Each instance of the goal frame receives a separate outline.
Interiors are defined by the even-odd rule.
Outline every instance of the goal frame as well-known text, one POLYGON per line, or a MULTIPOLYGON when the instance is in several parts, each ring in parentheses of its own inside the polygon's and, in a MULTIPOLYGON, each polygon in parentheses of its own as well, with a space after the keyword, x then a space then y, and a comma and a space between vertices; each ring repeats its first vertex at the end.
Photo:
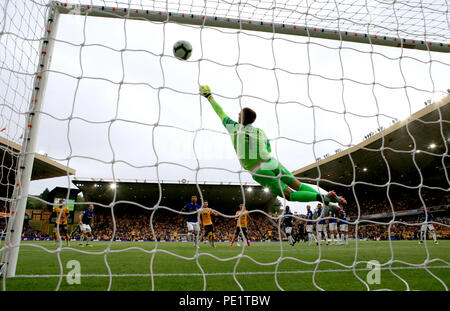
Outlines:
POLYGON ((40 115, 44 98, 55 40, 54 34, 57 32, 58 18, 59 14, 56 6, 52 5, 48 7, 46 18, 45 33, 40 43, 40 52, 39 59, 33 81, 33 89, 26 114, 24 130, 21 147, 16 166, 17 170, 10 208, 10 218, 8 222, 5 240, 5 250, 2 256, 2 268, 4 276, 9 277, 15 277, 25 213, 29 191, 39 129, 40 115))
POLYGON ((90 16, 116 18, 125 18, 133 20, 146 20, 156 22, 168 22, 200 26, 224 28, 255 31, 308 37, 335 40, 368 44, 420 50, 450 53, 450 43, 438 42, 387 36, 334 29, 329 29, 318 27, 307 27, 303 25, 288 24, 262 21, 203 15, 163 11, 143 10, 131 8, 124 8, 101 6, 73 4, 54 1, 50 5, 60 13, 65 14, 77 14, 85 16, 90 16))
POLYGON ((5 242, 5 250, 2 257, 3 270, 6 277, 15 277, 24 218, 37 142, 40 115, 46 87, 57 30, 59 14, 77 14, 81 16, 87 16, 113 18, 124 18, 135 20, 158 22, 167 22, 200 26, 225 28, 241 30, 310 37, 401 48, 450 53, 450 43, 435 42, 384 36, 379 35, 313 27, 306 27, 302 25, 288 24, 263 21, 173 12, 136 9, 65 3, 57 1, 53 1, 48 4, 45 31, 40 44, 40 54, 33 84, 33 91, 29 103, 21 149, 17 162, 17 173, 12 197, 11 214, 8 224, 5 242))

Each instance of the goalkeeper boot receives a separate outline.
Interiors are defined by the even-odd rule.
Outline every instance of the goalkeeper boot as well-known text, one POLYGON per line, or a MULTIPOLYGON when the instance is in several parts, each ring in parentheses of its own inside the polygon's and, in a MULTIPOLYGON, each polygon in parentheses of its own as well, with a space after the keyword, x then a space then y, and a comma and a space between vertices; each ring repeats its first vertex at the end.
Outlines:
POLYGON ((329 205, 327 204, 331 202, 343 204, 347 204, 347 201, 341 196, 338 197, 334 191, 333 190, 329 192, 325 195, 325 205, 329 205))

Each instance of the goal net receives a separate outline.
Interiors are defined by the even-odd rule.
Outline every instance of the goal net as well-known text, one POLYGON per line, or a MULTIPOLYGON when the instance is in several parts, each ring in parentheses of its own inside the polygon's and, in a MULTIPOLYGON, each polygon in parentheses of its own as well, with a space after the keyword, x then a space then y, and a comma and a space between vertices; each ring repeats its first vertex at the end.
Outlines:
MULTIPOLYGON (((81 283, 87 290, 97 277, 105 281, 102 289, 128 289, 125 278, 145 279, 151 290, 190 288, 209 291, 220 276, 228 279, 231 290, 373 290, 448 289, 450 259, 444 249, 450 231, 448 220, 449 184, 448 172, 450 39, 449 4, 445 1, 211 1, 184 0, 162 1, 140 0, 106 1, 94 0, 63 2, 40 0, 1 1, 0 6, 0 137, 1 163, 0 232, 4 232, 1 242, 3 289, 20 288, 21 279, 34 278, 50 279, 48 288, 70 290, 66 282, 71 259, 81 262, 81 283), (332 189, 347 199, 348 245, 343 232, 329 233, 319 245, 300 242, 292 247, 288 244, 282 212, 290 205, 296 222, 306 224, 306 204, 316 210, 318 202, 291 202, 283 195, 278 198, 282 210, 272 211, 272 204, 263 208, 252 208, 268 191, 253 181, 254 172, 243 169, 231 145, 230 138, 208 101, 199 93, 199 85, 210 85, 214 97, 230 118, 237 121, 240 110, 248 106, 257 112, 255 126, 264 130, 270 142, 273 156, 300 180, 325 194, 332 189), (68 229, 80 237, 75 225, 81 212, 93 203, 97 214, 93 228, 96 249, 80 248, 75 240, 69 247, 64 240, 23 242, 24 216, 32 196, 50 212, 58 203, 36 195, 55 186, 66 188, 66 202, 76 184, 83 192, 84 200, 76 200, 68 229), (167 182, 172 180, 181 185, 195 185, 194 193, 200 202, 230 198, 204 196, 206 184, 240 186, 232 209, 211 208, 219 214, 216 235, 226 243, 215 248, 183 249, 190 242, 185 227, 185 213, 179 210, 189 201, 165 206, 167 182), (248 245, 243 241, 229 253, 216 252, 227 245, 235 228, 235 213, 241 202, 250 210, 250 240, 277 242, 248 245), (46 179, 38 154, 67 168, 58 178, 46 179), (186 62, 173 57, 172 46, 179 39, 192 43, 193 54, 186 62), (140 201, 144 196, 128 181, 157 183, 157 196, 140 201), (32 267, 20 253, 33 253, 33 261, 52 262, 50 270, 32 267), (152 240, 153 242, 129 246, 116 240, 152 240), (142 257, 142 270, 122 264, 142 257), (165 259, 181 269, 165 266, 165 259), (185 280, 192 277, 198 281, 193 285, 185 280), (160 243, 171 239, 184 243, 160 243), (381 283, 371 276, 379 272, 381 283), (77 169, 75 180, 69 168, 77 169), (165 287, 171 277, 173 287, 165 287)), ((337 212, 313 219, 314 231, 324 217, 327 223, 339 216, 337 212)))

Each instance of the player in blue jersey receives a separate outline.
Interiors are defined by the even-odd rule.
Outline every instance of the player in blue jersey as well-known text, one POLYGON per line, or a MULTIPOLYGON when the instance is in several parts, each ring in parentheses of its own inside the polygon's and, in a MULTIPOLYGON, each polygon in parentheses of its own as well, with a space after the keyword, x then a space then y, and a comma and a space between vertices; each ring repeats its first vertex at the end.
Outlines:
POLYGON ((306 241, 305 236, 305 230, 304 221, 301 219, 296 219, 293 224, 293 230, 292 228, 293 234, 292 232, 293 242, 294 240, 293 244, 294 244, 301 241, 304 242, 306 241))
POLYGON ((342 205, 339 205, 338 217, 339 219, 339 229, 341 233, 341 242, 338 244, 348 244, 348 225, 346 221, 347 220, 345 211, 344 210, 342 205))
POLYGON ((338 233, 337 230, 337 214, 335 211, 335 209, 331 209, 330 207, 328 215, 329 217, 333 217, 328 220, 329 226, 330 236, 331 240, 330 245, 334 245, 335 243, 337 244, 338 233), (336 236, 336 241, 335 239, 336 236))
POLYGON ((295 244, 292 236, 292 230, 293 214, 290 210, 290 206, 286 206, 286 208, 283 214, 283 219, 284 229, 289 242, 292 247, 295 244))
POLYGON ((420 209, 419 218, 419 222, 421 222, 422 223, 420 231, 420 239, 419 243, 421 244, 427 236, 427 228, 432 234, 432 236, 435 244, 438 244, 437 238, 435 232, 433 224, 431 222, 434 218, 434 217, 429 211, 425 211, 425 208, 422 206, 420 209))
MULTIPOLYGON (((316 237, 314 233, 314 222, 312 221, 308 221, 306 227, 306 231, 308 235, 308 244, 310 247, 313 239, 314 239, 317 244, 317 241, 316 237)), ((313 213, 311 210, 311 206, 309 205, 307 205, 306 209, 307 207, 306 219, 311 220, 313 219, 313 213)))
POLYGON ((317 204, 317 209, 315 213, 316 218, 319 219, 319 220, 316 226, 317 238, 317 244, 321 244, 322 234, 323 232, 325 244, 328 245, 328 237, 326 227, 327 220, 323 218, 326 217, 325 212, 325 208, 324 210, 321 203, 317 204))
POLYGON ((186 220, 188 232, 188 241, 194 241, 194 246, 198 248, 198 235, 200 231, 200 226, 198 220, 198 211, 201 207, 200 206, 197 202, 197 196, 193 195, 191 198, 191 202, 187 204, 183 207, 182 212, 189 213, 191 214, 186 214, 186 220))
POLYGON ((92 238, 92 229, 94 221, 94 205, 90 204, 86 210, 79 216, 79 221, 81 232, 80 241, 79 245, 82 246, 84 240, 86 236, 87 238, 86 246, 92 246, 90 242, 92 238))

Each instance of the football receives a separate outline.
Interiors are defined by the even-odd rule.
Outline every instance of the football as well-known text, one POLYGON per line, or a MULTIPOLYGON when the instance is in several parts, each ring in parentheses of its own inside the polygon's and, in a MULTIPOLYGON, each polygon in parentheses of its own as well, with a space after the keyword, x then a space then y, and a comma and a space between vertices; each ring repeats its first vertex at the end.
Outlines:
POLYGON ((173 53, 175 57, 181 60, 188 60, 192 53, 192 46, 188 41, 182 40, 180 40, 176 42, 173 47, 173 53))

